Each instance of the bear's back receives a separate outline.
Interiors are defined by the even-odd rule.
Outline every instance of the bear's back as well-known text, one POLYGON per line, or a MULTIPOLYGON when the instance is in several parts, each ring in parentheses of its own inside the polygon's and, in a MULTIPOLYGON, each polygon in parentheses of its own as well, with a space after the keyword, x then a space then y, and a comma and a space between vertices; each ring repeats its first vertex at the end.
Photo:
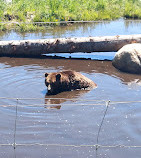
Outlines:
POLYGON ((80 88, 89 88, 87 87, 92 88, 96 88, 97 86, 94 82, 85 76, 78 72, 70 70, 65 70, 67 71, 63 71, 59 73, 62 75, 62 79, 66 77, 69 79, 69 82, 74 83, 75 81, 75 87, 77 82, 80 86, 80 88))

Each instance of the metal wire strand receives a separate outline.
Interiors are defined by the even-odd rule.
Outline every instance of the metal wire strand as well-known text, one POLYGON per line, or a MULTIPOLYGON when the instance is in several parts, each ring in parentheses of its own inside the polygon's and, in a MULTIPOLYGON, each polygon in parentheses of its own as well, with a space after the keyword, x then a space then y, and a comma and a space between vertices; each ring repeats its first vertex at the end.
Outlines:
MULTIPOLYGON (((49 22, 13 22, 15 21, 11 22, 10 21, 6 22, 2 21, 4 22, 0 22, 0 23, 5 24, 52 24, 65 23, 63 24, 68 23, 101 23, 106 22, 110 22, 113 20, 100 20, 90 21, 86 21, 80 20, 82 21, 63 21, 49 22)), ((129 22, 132 22, 133 20, 128 19, 125 21, 129 22)), ((135 21, 135 18, 134 21, 141 22, 141 20, 140 19, 136 19, 135 21)))
POLYGON ((15 144, 17 143, 13 144, 15 143, 11 144, 0 144, 0 147, 13 146, 13 148, 16 144, 16 148, 18 145, 19 147, 22 146, 20 147, 25 146, 48 146, 48 147, 52 146, 56 147, 54 146, 59 147, 72 147, 77 148, 86 147, 90 147, 91 149, 91 147, 106 148, 141 148, 141 145, 126 145, 122 144, 112 145, 102 145, 98 144, 86 145, 81 145, 67 144, 50 144, 36 143, 23 143, 15 144))

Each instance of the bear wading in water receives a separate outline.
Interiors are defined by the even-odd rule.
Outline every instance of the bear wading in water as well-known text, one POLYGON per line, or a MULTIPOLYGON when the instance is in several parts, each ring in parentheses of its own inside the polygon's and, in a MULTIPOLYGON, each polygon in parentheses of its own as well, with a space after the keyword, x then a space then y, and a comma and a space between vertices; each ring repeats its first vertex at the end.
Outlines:
POLYGON ((89 89, 96 88, 97 86, 93 81, 81 74, 77 72, 73 71, 64 71, 60 72, 50 73, 45 73, 45 83, 47 87, 48 90, 47 95, 54 95, 64 91, 69 91, 77 89, 89 89))

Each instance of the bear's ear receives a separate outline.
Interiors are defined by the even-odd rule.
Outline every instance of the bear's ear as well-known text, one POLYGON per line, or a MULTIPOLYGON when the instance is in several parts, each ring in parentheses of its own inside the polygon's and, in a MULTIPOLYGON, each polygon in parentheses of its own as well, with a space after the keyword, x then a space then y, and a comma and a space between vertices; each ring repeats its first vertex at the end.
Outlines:
POLYGON ((45 77, 49 76, 48 75, 48 73, 45 73, 45 77))
POLYGON ((62 75, 58 74, 56 76, 56 81, 60 81, 61 76, 62 75))

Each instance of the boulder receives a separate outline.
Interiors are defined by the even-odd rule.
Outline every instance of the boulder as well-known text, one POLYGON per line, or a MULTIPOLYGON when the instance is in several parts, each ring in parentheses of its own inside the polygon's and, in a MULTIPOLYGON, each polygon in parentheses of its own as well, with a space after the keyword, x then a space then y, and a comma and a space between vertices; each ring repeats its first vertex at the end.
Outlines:
POLYGON ((118 69, 122 71, 130 73, 141 74, 141 44, 139 43, 134 43, 132 44, 128 44, 124 46, 116 53, 114 58, 112 62, 113 66, 118 69))

